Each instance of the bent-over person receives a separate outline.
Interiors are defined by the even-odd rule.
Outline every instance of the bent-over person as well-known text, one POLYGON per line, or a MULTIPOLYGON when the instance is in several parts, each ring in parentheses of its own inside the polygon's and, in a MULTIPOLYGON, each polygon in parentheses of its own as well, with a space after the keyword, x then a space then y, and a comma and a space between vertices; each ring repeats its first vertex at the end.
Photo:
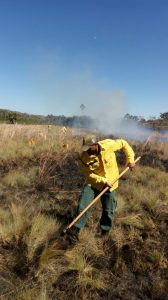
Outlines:
MULTIPOLYGON (((82 151, 79 157, 80 166, 85 175, 86 179, 86 184, 80 196, 78 206, 77 213, 79 214, 94 199, 105 187, 110 187, 100 198, 102 206, 102 214, 100 220, 101 234, 104 235, 108 234, 113 225, 114 215, 115 209, 117 204, 116 199, 116 191, 118 187, 118 180, 112 186, 111 182, 118 177, 119 171, 117 162, 116 157, 116 152, 121 150, 125 153, 126 159, 126 166, 129 166, 131 170, 135 166, 134 161, 134 152, 128 142, 122 139, 107 139, 96 142, 95 135, 89 135, 82 139, 83 141, 82 151)), ((90 208, 73 226, 70 231, 70 234, 73 238, 78 239, 78 235, 80 230, 86 225, 87 221, 90 212, 90 208)))

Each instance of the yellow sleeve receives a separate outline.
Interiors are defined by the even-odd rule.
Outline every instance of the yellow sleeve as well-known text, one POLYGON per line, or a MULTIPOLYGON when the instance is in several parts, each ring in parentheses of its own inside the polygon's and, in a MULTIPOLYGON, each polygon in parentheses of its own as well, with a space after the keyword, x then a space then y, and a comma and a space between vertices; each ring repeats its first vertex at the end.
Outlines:
POLYGON ((79 163, 81 169, 84 173, 86 177, 89 181, 92 184, 90 185, 94 184, 98 184, 101 185, 101 183, 103 188, 104 184, 106 184, 107 180, 106 178, 98 175, 94 173, 92 173, 94 172, 90 170, 88 166, 87 168, 80 160, 79 163))
POLYGON ((130 163, 133 163, 134 161, 134 152, 132 148, 128 143, 128 142, 122 139, 118 139, 113 141, 113 151, 123 150, 126 156, 126 165, 130 163))

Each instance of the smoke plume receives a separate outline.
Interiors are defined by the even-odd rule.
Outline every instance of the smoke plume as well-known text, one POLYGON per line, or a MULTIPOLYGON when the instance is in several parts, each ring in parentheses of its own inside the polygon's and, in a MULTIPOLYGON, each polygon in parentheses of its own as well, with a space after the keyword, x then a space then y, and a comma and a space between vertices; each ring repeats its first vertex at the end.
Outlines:
POLYGON ((40 93, 43 100, 46 104, 46 114, 61 115, 70 116, 83 114, 89 116, 95 120, 92 126, 91 130, 98 130, 105 134, 110 134, 122 137, 123 138, 127 138, 143 140, 150 134, 150 131, 141 128, 134 122, 123 123, 123 117, 128 111, 128 100, 125 93, 121 88, 117 90, 109 87, 104 79, 98 78, 87 68, 81 68, 81 70, 73 70, 60 59, 50 59, 46 58, 41 62, 36 62, 31 70, 31 77, 33 81, 34 88, 40 93), (81 110, 81 104, 83 104, 83 110, 81 110))

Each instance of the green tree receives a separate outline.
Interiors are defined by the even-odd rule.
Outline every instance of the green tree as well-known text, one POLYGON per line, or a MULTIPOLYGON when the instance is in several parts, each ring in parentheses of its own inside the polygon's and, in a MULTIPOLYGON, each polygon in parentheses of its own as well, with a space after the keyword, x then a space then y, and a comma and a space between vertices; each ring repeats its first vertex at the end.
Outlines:
POLYGON ((16 123, 18 118, 17 113, 13 112, 9 112, 6 117, 7 119, 10 123, 11 124, 15 124, 16 123))

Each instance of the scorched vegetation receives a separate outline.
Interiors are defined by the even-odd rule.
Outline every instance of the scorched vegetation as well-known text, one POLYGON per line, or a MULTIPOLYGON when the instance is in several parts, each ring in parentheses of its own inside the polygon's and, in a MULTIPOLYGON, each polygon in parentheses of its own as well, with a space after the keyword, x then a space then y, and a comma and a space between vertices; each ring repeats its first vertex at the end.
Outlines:
MULTIPOLYGON (((58 127, 39 126, 1 125, 0 138, 0 247, 0 299, 9 300, 56 299, 60 300, 73 299, 87 300, 94 299, 166 299, 168 282, 168 241, 168 144, 160 144, 151 142, 143 149, 143 143, 131 142, 137 156, 141 154, 142 158, 133 172, 128 172, 120 182, 120 186, 118 190, 118 201, 113 230, 108 238, 100 236, 98 220, 101 212, 100 203, 96 204, 92 211, 88 226, 80 234, 80 239, 74 246, 70 245, 66 239, 60 235, 62 228, 71 221, 74 216, 78 198, 84 184, 84 178, 78 167, 78 157, 77 152, 80 148, 82 132, 69 130, 64 131, 58 127)), ((123 170, 122 157, 119 156, 120 170, 123 170)))

